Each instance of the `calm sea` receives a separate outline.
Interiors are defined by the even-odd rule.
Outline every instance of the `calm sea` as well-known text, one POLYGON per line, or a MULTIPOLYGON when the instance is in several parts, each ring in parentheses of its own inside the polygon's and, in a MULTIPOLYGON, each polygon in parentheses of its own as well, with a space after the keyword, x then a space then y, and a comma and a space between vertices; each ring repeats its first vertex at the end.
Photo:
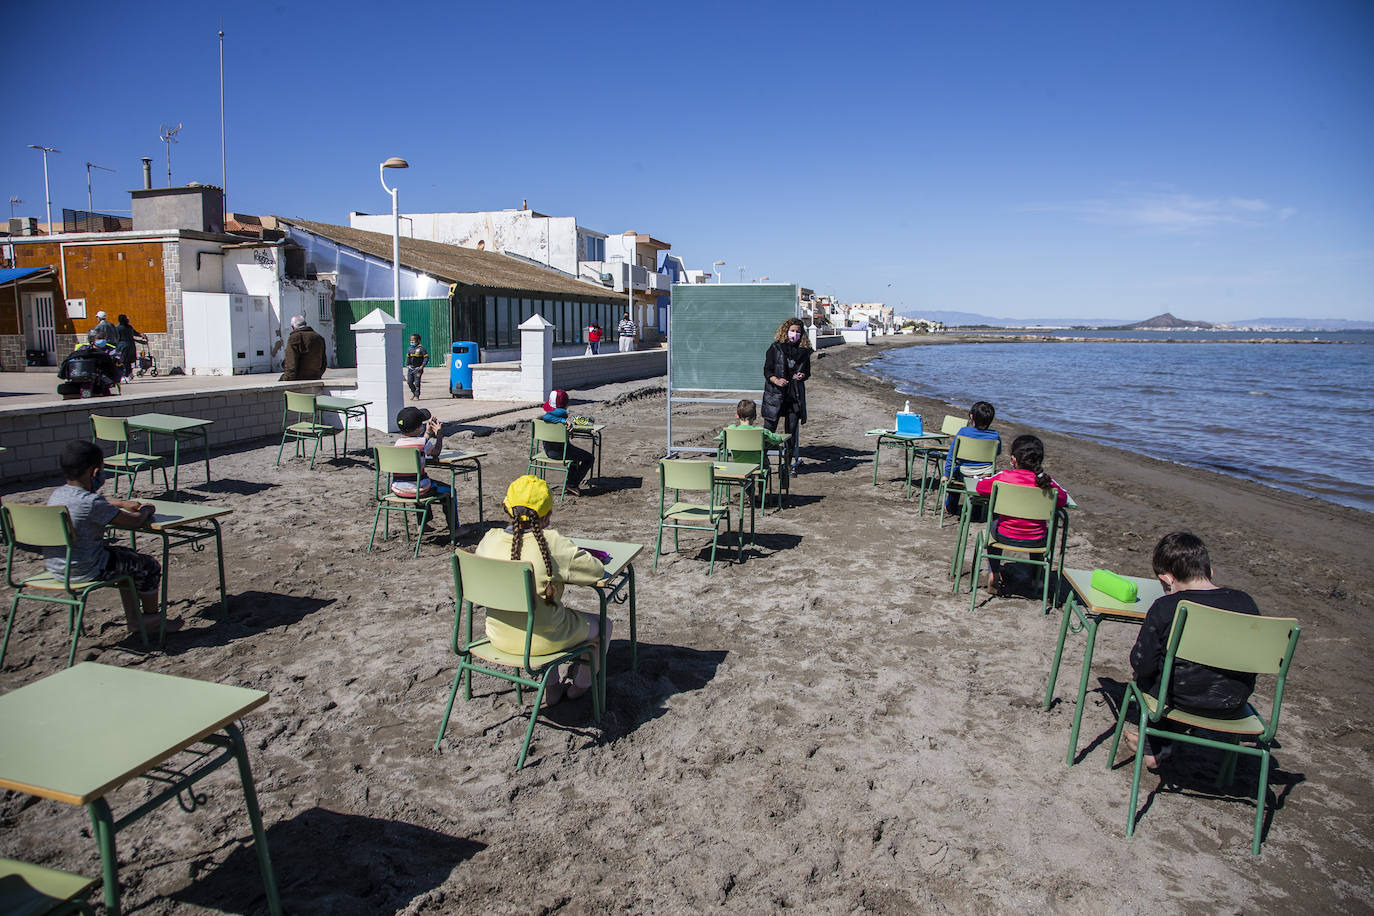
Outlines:
MULTIPOLYGON (((1198 342, 995 342, 912 347, 891 351, 868 365, 868 371, 891 382, 899 392, 966 404, 981 398, 994 402, 999 417, 1230 475, 1374 513, 1374 475, 1370 475, 1374 437, 1374 331, 1306 334, 1274 333, 1274 337, 1346 341, 1338 344, 1214 342, 1232 337, 1256 338, 1255 332, 1198 334, 1162 333, 1171 339, 1198 342)), ((1092 332, 1064 331, 1053 336, 1084 337, 1092 332)))

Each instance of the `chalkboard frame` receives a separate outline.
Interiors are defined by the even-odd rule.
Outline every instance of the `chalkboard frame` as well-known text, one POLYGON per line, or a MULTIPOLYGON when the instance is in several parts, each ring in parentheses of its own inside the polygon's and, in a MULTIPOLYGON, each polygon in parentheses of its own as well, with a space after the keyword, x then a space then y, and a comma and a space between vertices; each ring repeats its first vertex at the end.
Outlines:
POLYGON ((667 453, 712 452, 711 448, 674 445, 673 436, 673 404, 708 403, 734 406, 738 398, 695 397, 691 394, 751 394, 761 399, 764 356, 783 320, 799 316, 799 289, 796 284, 674 284, 669 312, 667 407, 667 453))

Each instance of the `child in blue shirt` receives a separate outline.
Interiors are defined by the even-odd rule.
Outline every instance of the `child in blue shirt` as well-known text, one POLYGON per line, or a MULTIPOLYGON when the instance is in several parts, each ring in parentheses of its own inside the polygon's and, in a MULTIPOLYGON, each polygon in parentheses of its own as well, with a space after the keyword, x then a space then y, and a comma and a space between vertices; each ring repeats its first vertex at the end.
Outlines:
MULTIPOLYGON (((956 437, 961 436, 966 438, 997 441, 997 455, 1001 452, 1000 434, 989 428, 995 417, 995 408, 990 402, 978 401, 971 406, 969 417, 969 423, 956 433, 956 437)), ((961 460, 956 462, 954 456, 954 440, 951 441, 944 468, 944 478, 954 484, 961 483, 964 476, 981 477, 990 474, 994 469, 993 464, 974 463, 961 460)), ((947 497, 946 509, 953 514, 959 511, 959 496, 951 487, 947 497)))
MULTIPOLYGON (((569 460, 573 463, 568 473, 566 492, 578 496, 582 495, 579 487, 593 465, 593 457, 591 453, 568 442, 565 451, 563 445, 547 441, 543 443, 546 455, 557 460, 569 460)), ((545 412, 541 420, 552 423, 569 424, 568 403, 568 393, 561 389, 553 389, 544 405, 545 412)))

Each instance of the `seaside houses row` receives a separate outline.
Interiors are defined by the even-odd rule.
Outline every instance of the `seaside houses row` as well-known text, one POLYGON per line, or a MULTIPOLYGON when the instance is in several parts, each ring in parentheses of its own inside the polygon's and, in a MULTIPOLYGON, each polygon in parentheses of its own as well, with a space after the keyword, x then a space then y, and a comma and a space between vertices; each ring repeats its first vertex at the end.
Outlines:
MULTIPOLYGON (((0 371, 21 371, 28 365, 56 365, 97 322, 97 311, 127 315, 137 331, 147 334, 161 369, 213 374, 280 371, 291 315, 302 314, 330 342, 330 365, 352 365, 352 336, 347 326, 375 306, 391 309, 392 279, 391 218, 352 214, 349 227, 283 217, 224 214, 222 190, 206 185, 154 189, 133 190, 132 223, 111 223, 117 231, 14 234, 0 240, 0 371)), ((485 360, 511 358, 518 350, 518 324, 536 312, 554 324, 560 353, 582 352, 587 324, 597 321, 613 339, 619 318, 631 310, 644 347, 656 345, 666 332, 669 296, 673 282, 706 282, 710 274, 687 269, 666 243, 644 233, 605 234, 577 226, 575 219, 550 217, 523 209, 471 214, 414 214, 403 217, 400 245, 401 317, 409 332, 422 333, 436 366, 445 365, 449 340, 476 340, 485 360)))

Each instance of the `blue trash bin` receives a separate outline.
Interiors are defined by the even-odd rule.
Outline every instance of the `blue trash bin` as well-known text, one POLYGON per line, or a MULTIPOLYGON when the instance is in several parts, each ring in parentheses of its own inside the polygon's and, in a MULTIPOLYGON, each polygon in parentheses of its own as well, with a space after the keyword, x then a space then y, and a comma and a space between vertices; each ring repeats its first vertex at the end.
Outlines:
POLYGON ((451 343, 450 374, 450 391, 452 397, 459 397, 461 392, 470 396, 472 391, 473 373, 472 366, 480 360, 478 343, 470 341, 460 341, 451 343))

